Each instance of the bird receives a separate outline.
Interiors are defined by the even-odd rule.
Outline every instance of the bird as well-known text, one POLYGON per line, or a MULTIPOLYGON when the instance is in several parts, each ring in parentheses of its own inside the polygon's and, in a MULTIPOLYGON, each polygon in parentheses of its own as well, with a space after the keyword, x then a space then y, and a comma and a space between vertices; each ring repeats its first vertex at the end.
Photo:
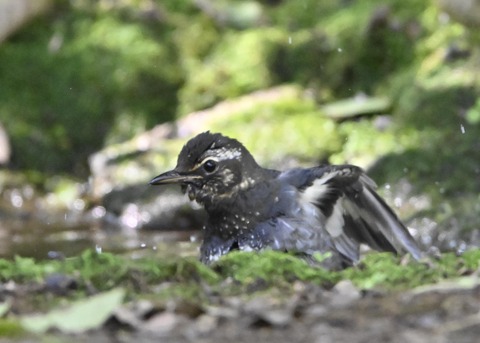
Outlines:
POLYGON ((283 171, 261 167, 244 145, 237 140, 220 134, 207 131, 199 134, 187 142, 179 153, 176 167, 155 177, 150 181, 151 185, 179 184, 191 201, 195 201, 203 206, 208 215, 203 231, 203 241, 200 247, 200 260, 207 265, 216 261, 222 256, 234 250, 255 251, 269 249, 292 253, 313 261, 318 260, 328 269, 340 269, 357 264, 360 260, 360 246, 364 244, 375 250, 395 253, 408 252, 417 260, 422 258, 423 253, 412 236, 393 211, 377 193, 375 184, 360 167, 352 165, 336 165, 324 164, 308 168, 295 168, 283 171))

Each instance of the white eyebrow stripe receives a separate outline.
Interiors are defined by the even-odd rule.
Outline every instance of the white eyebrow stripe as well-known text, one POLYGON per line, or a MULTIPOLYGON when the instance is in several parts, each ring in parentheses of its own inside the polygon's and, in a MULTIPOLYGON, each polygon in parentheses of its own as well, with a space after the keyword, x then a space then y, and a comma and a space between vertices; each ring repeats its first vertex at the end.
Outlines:
POLYGON ((197 169, 201 167, 206 161, 211 160, 218 162, 227 160, 236 159, 241 160, 242 153, 241 149, 235 148, 237 149, 230 149, 223 147, 225 148, 218 149, 208 150, 204 155, 201 161, 200 161, 190 170, 192 171, 197 169))
POLYGON ((241 149, 238 148, 230 149, 224 147, 220 149, 217 149, 209 150, 205 153, 204 157, 200 163, 201 163, 207 159, 211 159, 217 161, 221 161, 235 159, 241 159, 242 154, 241 149))

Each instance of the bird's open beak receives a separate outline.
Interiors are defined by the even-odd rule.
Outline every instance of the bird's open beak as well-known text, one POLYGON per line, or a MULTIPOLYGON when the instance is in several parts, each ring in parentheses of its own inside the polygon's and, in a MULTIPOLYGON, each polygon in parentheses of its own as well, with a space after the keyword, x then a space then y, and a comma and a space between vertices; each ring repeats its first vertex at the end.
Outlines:
POLYGON ((175 184, 186 183, 190 183, 202 177, 198 175, 194 175, 182 174, 175 170, 171 170, 171 171, 166 172, 157 176, 150 181, 149 183, 152 185, 175 184))

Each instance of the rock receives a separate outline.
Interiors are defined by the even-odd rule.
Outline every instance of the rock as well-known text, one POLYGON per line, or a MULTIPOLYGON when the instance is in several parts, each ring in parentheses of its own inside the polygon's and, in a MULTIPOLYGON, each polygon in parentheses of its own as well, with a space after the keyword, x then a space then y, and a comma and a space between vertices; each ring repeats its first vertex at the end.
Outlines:
POLYGON ((78 284, 77 280, 69 275, 59 273, 55 273, 46 277, 45 282, 45 289, 48 291, 53 293, 57 295, 66 295, 77 288, 78 284))
POLYGON ((455 20, 468 27, 480 27, 480 0, 438 0, 439 7, 455 20))
POLYGON ((206 336, 212 332, 218 327, 219 323, 219 317, 211 316, 213 315, 203 314, 198 317, 187 333, 189 337, 191 337, 192 341, 199 336, 206 336))
POLYGON ((127 325, 133 328, 138 328, 144 325, 144 318, 147 318, 149 314, 157 310, 151 302, 147 300, 142 299, 122 306, 116 309, 114 315, 115 319, 123 325, 127 325))
POLYGON ((159 336, 164 336, 169 334, 178 327, 186 322, 186 318, 182 315, 167 311, 166 311, 156 314, 150 318, 141 326, 141 330, 146 331, 159 336))
POLYGON ((0 122, 0 165, 2 165, 8 163, 10 159, 11 151, 10 145, 7 133, 4 127, 3 127, 0 122))
POLYGON ((322 109, 327 117, 336 120, 343 120, 356 117, 378 113, 386 113, 391 107, 391 102, 388 98, 376 97, 368 97, 364 95, 359 95, 352 98, 340 100, 323 106, 322 109))
POLYGON ((292 320, 297 303, 296 298, 290 300, 285 303, 280 302, 276 299, 266 296, 260 296, 252 299, 245 304, 243 309, 246 314, 252 316, 253 324, 259 321, 274 327, 282 327, 288 325, 292 320))
POLYGON ((47 10, 53 2, 49 0, 37 0, 33 1, 27 0, 11 0, 9 1, 0 1, 0 42, 1 42, 18 29, 26 22, 35 16, 47 10))
POLYGON ((333 294, 330 303, 331 307, 345 307, 349 306, 352 302, 356 301, 361 298, 361 294, 359 289, 349 280, 342 280, 336 284, 332 290, 333 294))

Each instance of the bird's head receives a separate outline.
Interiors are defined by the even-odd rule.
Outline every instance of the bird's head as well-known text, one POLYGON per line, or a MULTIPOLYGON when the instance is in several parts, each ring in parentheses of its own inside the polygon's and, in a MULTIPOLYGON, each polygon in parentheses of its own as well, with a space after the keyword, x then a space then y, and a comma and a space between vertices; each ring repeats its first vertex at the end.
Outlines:
POLYGON ((150 181, 151 185, 180 184, 191 200, 195 200, 200 203, 214 203, 219 199, 228 197, 240 189, 250 187, 254 182, 253 176, 256 170, 261 169, 248 151, 240 142, 217 133, 204 132, 191 139, 182 149, 178 157, 177 166, 172 170, 159 175, 150 181))

